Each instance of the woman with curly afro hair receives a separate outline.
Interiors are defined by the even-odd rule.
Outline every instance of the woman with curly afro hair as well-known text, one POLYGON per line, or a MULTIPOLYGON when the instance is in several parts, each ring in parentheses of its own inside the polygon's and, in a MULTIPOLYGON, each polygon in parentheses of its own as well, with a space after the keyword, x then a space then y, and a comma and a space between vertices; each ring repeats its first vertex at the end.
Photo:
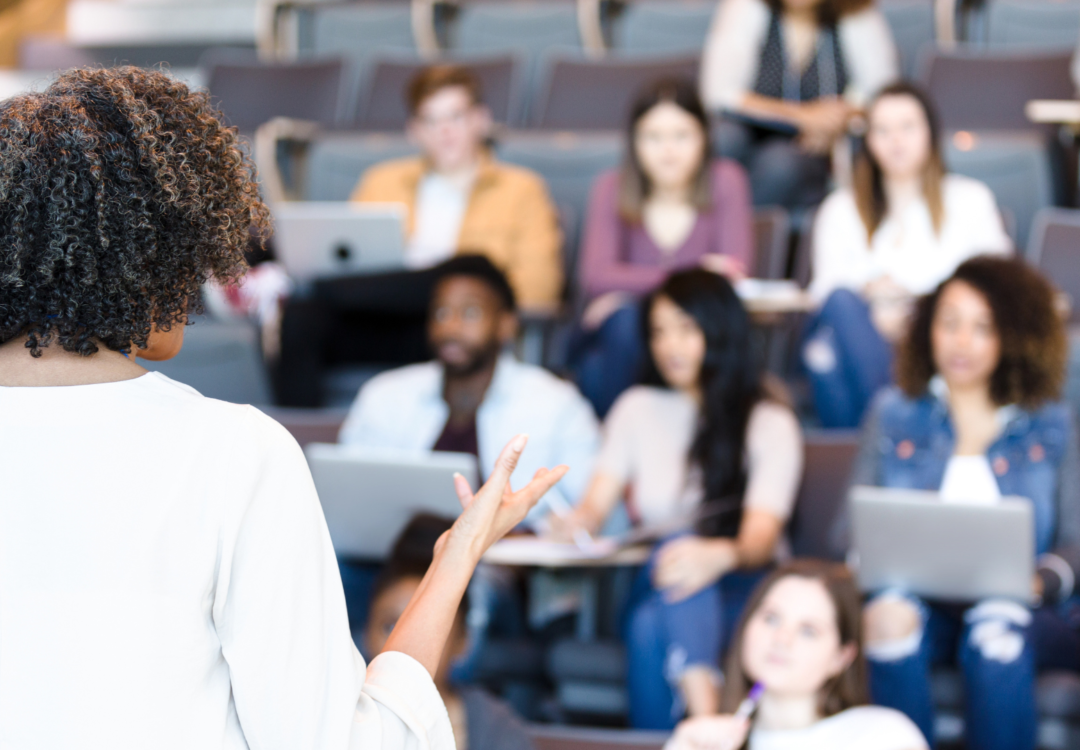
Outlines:
MULTIPOLYGON (((957 660, 966 680, 966 745, 973 750, 1035 748, 1036 724, 1034 677, 1039 667, 1080 668, 1080 635, 1068 626, 1057 606, 1072 596, 1080 569, 1080 451, 1074 414, 1059 398, 1066 362, 1066 336, 1051 285, 1022 260, 982 256, 967 260, 933 292, 918 301, 897 361, 897 387, 882 392, 873 404, 864 427, 852 484, 936 490, 945 502, 991 505, 1004 496, 1021 496, 1032 504, 1038 570, 1031 597, 1040 604, 1030 608, 1014 601, 994 600, 964 604, 925 601, 900 590, 877 595, 866 608, 866 648, 875 700, 909 714, 933 745, 934 715, 929 681, 930 665, 957 660)), ((842 519, 836 537, 842 539, 848 521, 842 519)))
POLYGON ((302 451, 284 429, 251 407, 216 402, 137 364, 136 358, 165 359, 179 351, 188 312, 197 308, 199 287, 210 278, 229 284, 244 274, 243 250, 252 229, 266 229, 268 214, 235 131, 223 125, 206 96, 159 72, 117 68, 68 70, 45 91, 0 102, 0 745, 39 748, 452 748, 451 726, 431 678, 473 569, 487 547, 516 524, 566 470, 543 471, 519 493, 507 492, 507 481, 526 440, 519 436, 503 453, 489 482, 474 495, 462 479, 456 489, 467 510, 442 540, 424 582, 387 643, 387 652, 366 667, 351 640, 335 555, 302 451))

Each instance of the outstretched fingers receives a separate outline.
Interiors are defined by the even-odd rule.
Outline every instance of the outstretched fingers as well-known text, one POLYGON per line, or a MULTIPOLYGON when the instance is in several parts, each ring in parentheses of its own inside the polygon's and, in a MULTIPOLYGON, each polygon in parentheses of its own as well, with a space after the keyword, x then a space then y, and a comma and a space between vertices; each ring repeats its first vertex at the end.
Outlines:
POLYGON ((475 497, 471 487, 465 477, 459 473, 455 473, 453 477, 454 489, 462 506, 463 510, 467 510, 472 503, 475 497))

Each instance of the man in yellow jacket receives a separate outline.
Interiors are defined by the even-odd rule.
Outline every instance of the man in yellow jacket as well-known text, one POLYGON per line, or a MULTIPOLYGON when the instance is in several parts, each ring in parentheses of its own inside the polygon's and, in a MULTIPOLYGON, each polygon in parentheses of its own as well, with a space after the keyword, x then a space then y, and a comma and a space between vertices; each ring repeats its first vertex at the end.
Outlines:
POLYGON ((467 68, 440 64, 423 70, 409 85, 407 96, 410 113, 409 134, 423 152, 420 156, 386 162, 372 167, 363 177, 351 199, 362 202, 396 202, 406 205, 407 263, 416 268, 430 267, 458 253, 484 254, 507 275, 523 309, 549 309, 557 303, 562 290, 561 237, 556 214, 542 179, 530 170, 497 162, 485 145, 491 129, 491 115, 482 102, 479 82, 467 68))
POLYGON ((426 320, 432 280, 429 269, 458 254, 482 254, 507 276, 522 312, 547 312, 556 308, 562 291, 561 235, 555 210, 542 179, 533 172, 496 161, 487 146, 492 116, 483 104, 478 80, 465 68, 436 65, 419 73, 406 90, 410 111, 409 134, 420 148, 421 156, 378 164, 365 173, 351 199, 359 202, 396 202, 407 206, 405 263, 412 271, 318 280, 308 294, 291 297, 282 314, 280 355, 274 367, 275 398, 280 405, 310 407, 324 403, 323 380, 328 368, 361 364, 400 365, 427 360, 426 320))

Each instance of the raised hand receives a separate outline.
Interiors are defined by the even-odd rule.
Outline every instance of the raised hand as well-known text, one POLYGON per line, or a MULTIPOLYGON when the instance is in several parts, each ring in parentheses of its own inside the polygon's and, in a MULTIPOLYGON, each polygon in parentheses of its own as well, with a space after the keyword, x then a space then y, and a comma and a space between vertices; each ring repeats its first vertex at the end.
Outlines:
POLYGON ((497 461, 491 478, 474 494, 466 481, 460 474, 455 479, 455 488, 464 510, 447 535, 446 544, 466 550, 470 559, 478 561, 491 545, 520 523, 531 509, 568 471, 567 466, 558 466, 553 469, 540 469, 526 486, 515 492, 510 485, 510 478, 527 443, 527 435, 519 435, 504 448, 497 461))

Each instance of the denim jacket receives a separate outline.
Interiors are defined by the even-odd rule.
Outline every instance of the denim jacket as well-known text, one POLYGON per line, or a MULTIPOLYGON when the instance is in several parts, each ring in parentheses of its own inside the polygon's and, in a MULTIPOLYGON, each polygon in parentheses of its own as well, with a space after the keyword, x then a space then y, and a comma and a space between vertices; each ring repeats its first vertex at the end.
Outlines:
MULTIPOLYGON (((1075 421, 1068 404, 1053 401, 1033 411, 1008 406, 1001 410, 1002 432, 987 450, 987 456, 1002 495, 1026 497, 1034 506, 1037 555, 1052 568, 1065 564, 1080 574, 1080 452, 1075 421)), ((939 490, 956 443, 947 403, 931 389, 920 398, 911 398, 893 386, 880 393, 872 405, 862 431, 859 450, 850 484, 930 490, 939 490)), ((848 549, 848 522, 846 505, 834 528, 833 541, 840 555, 848 549)))

